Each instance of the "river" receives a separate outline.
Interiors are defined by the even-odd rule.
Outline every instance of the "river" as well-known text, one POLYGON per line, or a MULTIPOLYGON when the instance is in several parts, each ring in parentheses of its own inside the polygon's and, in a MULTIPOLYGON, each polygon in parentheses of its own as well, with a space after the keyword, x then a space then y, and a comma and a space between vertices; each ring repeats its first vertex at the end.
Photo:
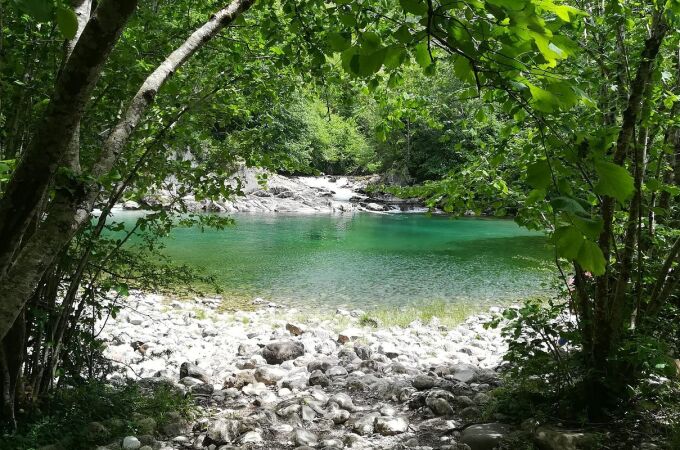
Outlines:
MULTIPOLYGON (((167 240, 164 252, 177 262, 191 265, 214 275, 228 294, 253 297, 304 307, 333 308, 341 306, 366 308, 407 305, 438 300, 479 304, 496 304, 546 292, 553 273, 547 241, 542 234, 526 230, 509 220, 458 218, 420 214, 380 214, 357 213, 342 215, 293 215, 237 214, 235 226, 220 231, 178 227, 167 240)), ((140 212, 120 212, 115 215, 117 220, 132 221, 140 212)))

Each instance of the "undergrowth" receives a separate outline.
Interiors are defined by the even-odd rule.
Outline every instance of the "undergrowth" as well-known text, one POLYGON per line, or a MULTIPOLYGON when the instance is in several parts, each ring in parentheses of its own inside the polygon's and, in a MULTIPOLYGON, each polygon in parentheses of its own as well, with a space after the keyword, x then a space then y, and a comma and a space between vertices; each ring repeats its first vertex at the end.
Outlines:
POLYGON ((160 428, 178 414, 185 419, 192 415, 193 403, 190 398, 185 398, 177 392, 168 387, 160 386, 149 392, 142 392, 136 384, 129 384, 123 387, 113 387, 100 382, 91 382, 77 387, 60 389, 57 393, 19 421, 21 427, 13 434, 3 434, 0 438, 0 449, 30 450, 51 444, 60 449, 88 450, 98 445, 104 445, 140 431, 138 428, 139 418, 152 418, 160 428), (98 422, 97 432, 93 432, 92 422, 98 422))

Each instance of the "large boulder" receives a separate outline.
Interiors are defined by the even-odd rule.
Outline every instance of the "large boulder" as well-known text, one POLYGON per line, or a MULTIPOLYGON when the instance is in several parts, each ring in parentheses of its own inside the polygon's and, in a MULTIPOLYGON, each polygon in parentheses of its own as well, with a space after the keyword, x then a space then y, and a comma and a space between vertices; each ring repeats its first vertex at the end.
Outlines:
POLYGON ((282 364, 284 361, 296 359, 304 354, 304 346, 302 343, 290 340, 286 340, 284 341, 279 341, 271 343, 265 346, 262 352, 262 356, 264 357, 268 364, 282 364))
POLYGON ((508 434, 512 432, 512 427, 506 424, 498 423, 487 423, 485 424, 477 424, 467 427, 461 434, 460 443, 468 445, 471 450, 492 450, 497 448, 502 442, 508 434))

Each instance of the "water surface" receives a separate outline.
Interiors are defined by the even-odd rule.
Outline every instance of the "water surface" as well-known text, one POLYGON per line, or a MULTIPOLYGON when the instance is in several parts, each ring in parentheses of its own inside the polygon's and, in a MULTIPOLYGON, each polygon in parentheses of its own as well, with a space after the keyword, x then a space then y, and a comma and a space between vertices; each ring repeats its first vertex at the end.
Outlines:
MULTIPOLYGON (((549 253, 544 235, 523 229, 510 220, 463 219, 415 214, 378 215, 359 213, 351 215, 235 215, 236 225, 225 230, 175 229, 167 240, 165 252, 177 262, 192 265, 214 275, 229 295, 254 297, 301 306, 332 308, 342 305, 351 307, 400 306, 435 300, 481 304, 513 300, 543 292, 552 273, 549 253)), ((134 213, 120 212, 115 218, 134 220, 134 213)))

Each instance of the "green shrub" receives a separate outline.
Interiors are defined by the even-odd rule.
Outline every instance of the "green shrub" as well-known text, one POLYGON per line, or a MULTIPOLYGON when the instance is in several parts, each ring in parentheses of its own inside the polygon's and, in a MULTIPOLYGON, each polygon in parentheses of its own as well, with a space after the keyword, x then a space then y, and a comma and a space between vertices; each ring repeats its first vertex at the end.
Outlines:
MULTIPOLYGON (((489 327, 503 326, 502 333, 508 344, 508 351, 504 357, 503 373, 504 385, 495 390, 484 414, 489 421, 499 412, 518 423, 529 417, 543 423, 559 421, 567 427, 580 427, 588 423, 585 381, 588 374, 588 362, 584 360, 577 323, 570 314, 568 301, 531 299, 518 308, 508 308, 484 326, 489 327)), ((606 425, 608 431, 617 430, 617 443, 636 444, 651 440, 665 443, 671 448, 680 448, 680 390, 675 363, 671 358, 675 348, 660 335, 643 330, 628 330, 620 346, 612 355, 614 367, 618 367, 622 376, 610 378, 619 385, 608 385, 607 389, 617 393, 619 401, 609 412, 612 422, 606 425)))
POLYGON ((75 450, 82 449, 90 449, 99 444, 106 444, 138 431, 136 421, 143 417, 150 417, 160 426, 164 425, 172 415, 178 413, 186 419, 193 414, 193 402, 170 388, 160 386, 149 392, 142 392, 136 384, 129 384, 123 387, 114 387, 98 382, 91 382, 77 387, 60 389, 54 396, 44 402, 39 408, 20 420, 20 427, 15 434, 0 436, 0 448, 5 449, 28 450, 51 444, 58 444, 62 447, 75 450), (104 426, 93 430, 92 422, 97 422, 104 426))

